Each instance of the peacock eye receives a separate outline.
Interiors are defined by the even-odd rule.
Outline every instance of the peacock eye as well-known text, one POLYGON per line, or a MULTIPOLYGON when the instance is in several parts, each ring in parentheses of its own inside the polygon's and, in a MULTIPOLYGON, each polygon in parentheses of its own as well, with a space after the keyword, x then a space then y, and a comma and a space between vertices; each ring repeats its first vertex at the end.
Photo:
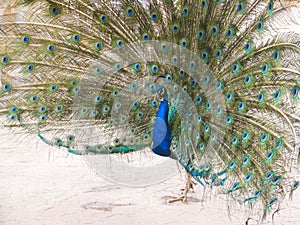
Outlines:
POLYGON ((273 57, 276 61, 278 59, 279 53, 278 52, 274 52, 273 55, 273 57))
POLYGON ((151 103, 152 106, 157 106, 158 102, 157 104, 157 100, 153 100, 151 103))
POLYGON ((211 110, 211 104, 208 102, 206 105, 206 109, 209 110, 211 110))
POLYGON ((144 34, 143 39, 144 41, 148 41, 149 39, 149 35, 148 34, 144 34))
POLYGON ((193 69, 195 65, 194 62, 191 62, 190 65, 190 69, 193 69))
POLYGON ((55 50, 55 46, 52 44, 48 46, 48 50, 50 51, 54 51, 55 50))
POLYGON ((11 86, 10 84, 5 84, 4 86, 4 90, 9 90, 11 86))
POLYGON ((241 11, 243 8, 241 3, 239 4, 238 5, 238 11, 241 11))
POLYGON ((196 99, 196 103, 199 104, 202 102, 202 97, 200 96, 199 95, 196 99))
POLYGON ((188 15, 188 11, 189 12, 187 8, 184 8, 183 11, 183 15, 188 15))
POLYGON ((177 33, 179 29, 178 26, 174 25, 176 26, 173 26, 173 32, 176 33, 177 33))
POLYGON ((266 62, 261 68, 262 72, 265 73, 268 71, 269 66, 266 62))
POLYGON ((230 29, 228 29, 226 35, 228 37, 230 37, 232 33, 232 30, 230 29))
POLYGON ((233 137, 235 138, 232 138, 232 143, 236 143, 237 141, 237 137, 233 137))
POLYGON ((29 41, 29 36, 24 36, 23 38, 23 42, 26 43, 30 42, 29 41))
POLYGON ((106 23, 107 22, 107 18, 104 14, 102 17, 101 15, 101 21, 102 23, 106 23))
POLYGON ((151 69, 153 73, 157 73, 158 71, 158 66, 154 65, 151 67, 151 69))
POLYGON ((3 64, 4 63, 7 63, 9 61, 9 57, 8 56, 4 56, 2 59, 3 64))
POLYGON ((169 73, 166 77, 167 82, 170 83, 171 83, 172 79, 172 77, 169 73))
POLYGON ((211 79, 210 76, 204 76, 202 82, 206 84, 210 82, 211 79))
POLYGON ((134 13, 134 12, 132 8, 128 8, 127 10, 127 14, 128 16, 132 16, 134 13))
POLYGON ((87 108, 85 106, 82 110, 83 113, 86 113, 87 112, 87 108))
POLYGON ((178 60, 177 56, 176 58, 175 56, 173 59, 173 64, 177 64, 178 60))
POLYGON ((261 194, 261 191, 256 191, 254 196, 257 197, 261 194))
POLYGON ((226 123, 231 123, 232 122, 232 118, 231 117, 227 117, 226 119, 226 123))
POLYGON ((77 41, 81 40, 80 39, 80 36, 77 34, 74 35, 74 40, 77 41))
POLYGON ((266 175, 266 179, 270 179, 273 175, 273 173, 269 173, 266 175))
POLYGON ((140 70, 141 68, 141 64, 137 63, 136 65, 135 63, 135 68, 136 70, 140 70))
POLYGON ((162 48, 161 46, 162 51, 166 51, 167 49, 167 48, 166 44, 162 44, 162 48))
POLYGON ((97 50, 98 49, 101 49, 102 47, 102 43, 101 42, 97 42, 95 46, 97 50))
POLYGON ((216 134, 212 134, 211 136, 211 140, 214 141, 216 138, 216 134))
POLYGON ((116 69, 119 70, 123 67, 122 66, 120 63, 117 63, 115 66, 116 69))
POLYGON ((200 115, 197 116, 198 123, 200 123, 202 120, 202 116, 200 115))
POLYGON ((236 71, 238 69, 238 65, 236 64, 234 64, 232 68, 233 71, 236 71))
POLYGON ((299 181, 296 181, 295 183, 294 181, 293 188, 294 189, 298 188, 299 184, 299 181))
POLYGON ((57 15, 59 13, 59 9, 55 7, 53 7, 51 11, 51 12, 53 15, 57 15))
POLYGON ((201 30, 198 34, 198 39, 202 40, 204 35, 202 31, 201 30))
POLYGON ((278 91, 274 93, 274 97, 275 99, 279 97, 280 96, 280 92, 278 91))
POLYGON ((211 30, 210 30, 212 35, 215 36, 219 34, 219 24, 214 24, 216 25, 212 26, 211 30))
POLYGON ((209 132, 210 128, 209 125, 206 125, 204 129, 206 131, 204 132, 209 132))
POLYGON ((118 40, 117 43, 118 46, 121 47, 123 46, 123 41, 122 40, 118 40))
POLYGON ((259 31, 262 27, 262 22, 258 22, 257 27, 259 31))
POLYGON ((29 65, 28 68, 29 71, 32 71, 34 69, 33 65, 29 65))
POLYGON ((158 20, 157 19, 157 14, 152 14, 151 19, 154 21, 158 20))
POLYGON ((273 9, 273 2, 271 0, 268 5, 268 9, 269 11, 273 9))
POLYGON ((192 80, 190 84, 192 86, 190 87, 195 87, 196 85, 196 81, 194 80, 192 80))

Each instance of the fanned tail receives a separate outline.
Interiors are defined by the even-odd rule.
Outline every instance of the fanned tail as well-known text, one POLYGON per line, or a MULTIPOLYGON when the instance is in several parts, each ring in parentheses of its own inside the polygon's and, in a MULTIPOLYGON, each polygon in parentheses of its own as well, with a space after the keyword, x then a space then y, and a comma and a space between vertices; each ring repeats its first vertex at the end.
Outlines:
POLYGON ((193 1, 118 1, 114 2, 78 0, 66 1, 49 0, 45 1, 24 0, 16 1, 18 20, 14 21, 8 16, 2 18, 0 33, 1 48, 0 61, 1 74, 0 113, 5 125, 11 127, 23 127, 36 134, 48 144, 66 148, 73 154, 108 154, 138 151, 150 146, 157 153, 175 158, 200 183, 209 187, 220 186, 217 190, 240 203, 251 205, 257 204, 263 217, 298 188, 297 174, 298 168, 300 111, 299 106, 300 76, 298 59, 300 52, 299 33, 282 31, 283 27, 298 25, 297 18, 299 11, 294 7, 285 7, 278 1, 239 0, 193 1))

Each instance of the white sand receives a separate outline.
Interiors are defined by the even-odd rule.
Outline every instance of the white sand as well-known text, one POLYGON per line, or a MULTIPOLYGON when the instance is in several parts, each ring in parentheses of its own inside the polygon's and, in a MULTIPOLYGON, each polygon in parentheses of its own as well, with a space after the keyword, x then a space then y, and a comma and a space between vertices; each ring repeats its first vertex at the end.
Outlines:
MULTIPOLYGON (((87 167, 81 156, 69 155, 62 150, 54 149, 41 142, 36 138, 28 138, 20 144, 15 145, 18 138, 0 136, 0 224, 10 225, 23 224, 27 225, 36 224, 58 225, 79 224, 154 224, 158 225, 187 224, 223 225, 228 224, 245 224, 245 219, 239 214, 234 215, 231 222, 228 217, 222 201, 215 199, 204 202, 200 202, 203 190, 198 184, 194 193, 190 193, 189 203, 166 204, 168 198, 178 195, 184 183, 184 176, 179 173, 171 179, 159 184, 142 188, 128 187, 109 182, 97 175, 87 167)), ((295 225, 300 225, 300 194, 294 196, 294 200, 288 207, 284 206, 282 211, 276 215, 274 224, 295 225)), ((249 225, 254 223, 249 221, 249 225)))

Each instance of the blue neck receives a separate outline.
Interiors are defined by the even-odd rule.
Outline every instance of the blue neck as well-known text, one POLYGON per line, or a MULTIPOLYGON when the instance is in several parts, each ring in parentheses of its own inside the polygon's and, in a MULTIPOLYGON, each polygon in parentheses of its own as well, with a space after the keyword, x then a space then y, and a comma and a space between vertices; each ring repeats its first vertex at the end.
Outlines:
POLYGON ((161 156, 170 156, 171 152, 170 151, 171 134, 171 130, 168 123, 168 115, 169 111, 168 102, 165 98, 160 103, 156 118, 152 140, 152 151, 156 154, 160 155, 161 156))

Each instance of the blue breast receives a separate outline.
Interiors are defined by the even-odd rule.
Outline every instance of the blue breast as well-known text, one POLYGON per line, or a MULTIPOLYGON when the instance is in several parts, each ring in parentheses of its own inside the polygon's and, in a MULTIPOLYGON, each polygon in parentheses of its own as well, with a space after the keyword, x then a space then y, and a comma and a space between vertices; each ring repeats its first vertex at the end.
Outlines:
POLYGON ((168 111, 169 113, 168 101, 164 99, 160 103, 158 111, 156 117, 153 134, 152 141, 152 151, 156 154, 160 155, 161 156, 170 156, 170 154, 171 130, 168 124, 168 111))

